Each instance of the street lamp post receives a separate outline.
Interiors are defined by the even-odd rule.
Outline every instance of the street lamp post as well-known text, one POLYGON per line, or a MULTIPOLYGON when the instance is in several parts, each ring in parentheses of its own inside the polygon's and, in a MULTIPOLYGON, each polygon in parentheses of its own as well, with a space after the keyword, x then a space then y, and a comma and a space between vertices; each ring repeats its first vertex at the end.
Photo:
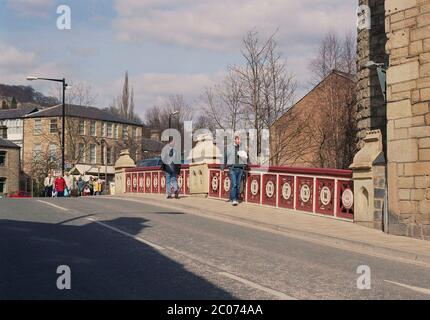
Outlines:
POLYGON ((28 75, 27 80, 32 81, 39 80, 43 80, 57 82, 61 82, 62 84, 62 130, 61 141, 62 163, 62 176, 64 176, 65 168, 65 108, 65 91, 68 85, 67 84, 65 78, 61 79, 46 78, 42 78, 33 76, 29 76, 28 75))

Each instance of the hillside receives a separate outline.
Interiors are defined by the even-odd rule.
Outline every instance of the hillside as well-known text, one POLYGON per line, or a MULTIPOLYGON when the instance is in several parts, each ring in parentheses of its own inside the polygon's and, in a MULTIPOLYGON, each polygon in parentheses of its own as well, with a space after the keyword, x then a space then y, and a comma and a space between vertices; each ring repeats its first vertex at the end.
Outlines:
POLYGON ((48 97, 39 92, 35 90, 30 86, 23 86, 0 84, 0 98, 10 98, 15 97, 16 101, 17 101, 18 105, 25 105, 32 104, 44 107, 50 106, 54 105, 58 103, 57 99, 52 97, 48 97))

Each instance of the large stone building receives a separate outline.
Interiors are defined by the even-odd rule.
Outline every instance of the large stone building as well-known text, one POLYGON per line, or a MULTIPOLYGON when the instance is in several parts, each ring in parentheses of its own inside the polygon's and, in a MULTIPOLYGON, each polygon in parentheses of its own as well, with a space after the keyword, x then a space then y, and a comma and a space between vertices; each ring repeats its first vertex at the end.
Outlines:
POLYGON ((21 148, 21 159, 23 156, 22 152, 23 148, 23 137, 24 133, 23 118, 24 116, 34 112, 38 111, 37 107, 28 106, 16 109, 10 109, 0 110, 0 138, 6 139, 17 145, 21 148))
POLYGON ((20 147, 17 145, 7 140, 0 138, 0 197, 19 191, 20 177, 20 147))
POLYGON ((355 140, 355 120, 354 116, 355 92, 356 81, 353 75, 337 71, 333 71, 274 123, 270 129, 271 142, 270 149, 271 164, 277 166, 281 165, 305 167, 347 168, 351 163, 355 150, 355 144, 350 142, 355 140))
POLYGON ((430 0, 371 0, 367 1, 359 1, 359 4, 368 4, 371 12, 371 29, 359 31, 358 40, 359 58, 358 62, 359 78, 358 93, 359 97, 358 112, 362 115, 360 123, 362 129, 381 129, 385 132, 383 141, 386 146, 388 198, 387 232, 430 240, 430 39, 430 0), (370 60, 379 63, 388 62, 386 74, 387 88, 386 121, 381 123, 380 118, 384 113, 385 106, 381 103, 382 93, 378 86, 377 78, 374 70, 366 68, 370 60), (382 30, 382 21, 386 22, 382 30))
MULTIPOLYGON (((139 160, 142 156, 142 150, 141 146, 143 129, 141 124, 124 118, 94 107, 71 105, 66 105, 65 155, 66 169, 71 170, 75 173, 104 176, 106 170, 109 179, 113 179, 115 161, 122 148, 130 149, 133 160, 139 160)), ((61 137, 62 115, 62 105, 58 105, 25 115, 24 122, 23 171, 31 176, 45 175, 49 170, 61 168, 61 137)))

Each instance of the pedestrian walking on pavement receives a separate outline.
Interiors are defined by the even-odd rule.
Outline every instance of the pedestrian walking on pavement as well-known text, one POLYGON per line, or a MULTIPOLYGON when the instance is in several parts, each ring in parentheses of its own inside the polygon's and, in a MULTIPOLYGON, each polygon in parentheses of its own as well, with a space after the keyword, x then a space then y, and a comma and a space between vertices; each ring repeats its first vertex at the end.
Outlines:
POLYGON ((229 170, 229 174, 231 183, 230 198, 233 206, 237 206, 239 203, 240 192, 241 182, 244 175, 244 171, 249 160, 247 153, 243 150, 240 150, 241 143, 239 134, 235 134, 233 144, 227 147, 227 151, 224 158, 224 162, 221 168, 223 171, 226 166, 229 170))
POLYGON ((179 199, 179 189, 178 185, 177 178, 180 173, 181 167, 181 161, 180 154, 175 148, 174 142, 173 138, 170 137, 168 146, 165 147, 162 152, 162 157, 161 155, 162 161, 161 170, 165 172, 166 178, 166 195, 167 199, 172 199, 172 188, 175 199, 179 199))
POLYGON ((73 182, 73 178, 70 174, 69 172, 66 172, 64 179, 66 183, 66 187, 64 191, 64 195, 65 197, 69 197, 71 194, 73 182))
POLYGON ((60 175, 56 178, 55 183, 56 196, 59 197, 64 197, 64 190, 67 188, 65 179, 60 175))
POLYGON ((45 197, 52 197, 52 195, 54 184, 55 179, 52 177, 51 173, 48 173, 48 175, 44 180, 44 193, 45 197))
POLYGON ((82 177, 83 176, 79 176, 77 183, 78 195, 79 196, 83 196, 83 194, 85 186, 85 182, 82 177))

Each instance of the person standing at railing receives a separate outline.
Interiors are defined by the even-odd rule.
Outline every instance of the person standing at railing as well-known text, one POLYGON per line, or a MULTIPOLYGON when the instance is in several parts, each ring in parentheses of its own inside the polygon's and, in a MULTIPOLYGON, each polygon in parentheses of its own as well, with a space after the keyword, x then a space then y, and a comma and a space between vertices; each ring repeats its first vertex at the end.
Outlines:
POLYGON ((224 158, 224 164, 220 167, 223 171, 225 167, 229 168, 229 173, 231 184, 230 195, 230 199, 233 206, 237 206, 239 203, 241 181, 243 177, 245 168, 248 161, 248 156, 245 150, 240 150, 241 143, 239 134, 234 134, 234 140, 233 145, 227 146, 227 151, 224 158))
POLYGON ((166 195, 167 199, 172 199, 172 187, 173 189, 174 195, 176 199, 179 199, 179 188, 177 178, 181 170, 180 157, 177 150, 174 147, 174 141, 170 137, 168 146, 165 147, 162 152, 162 161, 161 170, 165 172, 166 178, 166 195))

